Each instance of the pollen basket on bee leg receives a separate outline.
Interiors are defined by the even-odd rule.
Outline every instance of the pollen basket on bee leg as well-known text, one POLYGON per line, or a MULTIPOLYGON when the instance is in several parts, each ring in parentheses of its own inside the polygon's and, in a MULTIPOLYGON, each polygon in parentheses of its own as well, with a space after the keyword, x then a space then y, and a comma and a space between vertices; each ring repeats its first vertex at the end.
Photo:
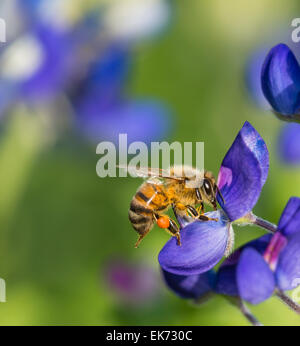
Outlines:
POLYGON ((168 228, 170 226, 170 222, 168 217, 164 216, 160 216, 162 217, 158 218, 157 223, 158 227, 163 228, 168 228))

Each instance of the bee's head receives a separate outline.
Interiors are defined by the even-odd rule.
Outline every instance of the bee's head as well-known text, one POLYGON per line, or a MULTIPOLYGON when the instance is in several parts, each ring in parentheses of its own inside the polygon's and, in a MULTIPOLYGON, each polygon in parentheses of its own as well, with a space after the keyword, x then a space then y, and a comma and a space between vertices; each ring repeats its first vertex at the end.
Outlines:
POLYGON ((215 186, 216 186, 215 181, 214 179, 205 178, 203 182, 203 184, 202 191, 203 191, 208 202, 212 205, 215 210, 217 209, 216 193, 215 186))
POLYGON ((218 188, 214 177, 212 175, 203 179, 203 183, 201 188, 201 192, 199 188, 196 189, 196 196, 199 201, 202 200, 206 201, 209 204, 216 210, 217 210, 217 201, 216 197, 219 192, 224 204, 224 200, 218 188), (203 197, 201 193, 205 195, 203 197))

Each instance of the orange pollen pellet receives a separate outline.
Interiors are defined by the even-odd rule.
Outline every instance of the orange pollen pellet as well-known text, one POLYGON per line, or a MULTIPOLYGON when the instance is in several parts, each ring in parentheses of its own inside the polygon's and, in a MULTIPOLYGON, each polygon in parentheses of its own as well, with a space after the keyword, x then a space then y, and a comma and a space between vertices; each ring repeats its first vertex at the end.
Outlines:
POLYGON ((165 216, 161 216, 157 221, 157 225, 161 228, 168 228, 170 224, 169 218, 165 216))

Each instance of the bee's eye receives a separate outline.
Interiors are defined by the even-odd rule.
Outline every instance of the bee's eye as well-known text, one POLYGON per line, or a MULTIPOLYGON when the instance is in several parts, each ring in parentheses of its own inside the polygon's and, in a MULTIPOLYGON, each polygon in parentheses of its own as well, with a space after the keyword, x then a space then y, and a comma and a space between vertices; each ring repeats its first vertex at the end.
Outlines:
POLYGON ((203 183, 203 186, 206 194, 209 196, 211 193, 212 192, 210 183, 205 179, 203 183))

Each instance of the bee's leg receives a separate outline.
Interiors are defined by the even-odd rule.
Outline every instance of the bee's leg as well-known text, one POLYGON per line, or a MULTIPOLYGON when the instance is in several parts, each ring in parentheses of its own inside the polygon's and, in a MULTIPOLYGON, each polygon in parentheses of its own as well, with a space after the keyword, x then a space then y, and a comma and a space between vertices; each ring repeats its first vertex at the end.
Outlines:
POLYGON ((136 249, 138 247, 145 235, 140 235, 137 241, 134 246, 136 249))
POLYGON ((206 221, 216 221, 217 223, 218 219, 216 218, 211 218, 203 214, 200 214, 198 217, 199 220, 206 221))
POLYGON ((188 210, 187 206, 181 203, 177 203, 172 205, 174 213, 177 219, 177 216, 181 216, 182 217, 186 216, 190 217, 191 216, 188 210))
POLYGON ((186 206, 186 207, 189 212, 191 213, 192 217, 197 218, 199 217, 199 214, 197 210, 193 207, 189 205, 186 206))
POLYGON ((188 205, 187 207, 189 211, 190 211, 193 216, 194 217, 203 221, 218 221, 218 219, 214 218, 210 218, 207 216, 203 214, 199 214, 197 210, 193 207, 188 205))
POLYGON ((177 238, 177 245, 181 246, 181 241, 179 229, 176 223, 170 218, 169 221, 170 221, 170 225, 169 225, 168 229, 171 233, 171 234, 177 238))
POLYGON ((198 213, 199 214, 203 214, 204 212, 204 203, 202 202, 200 202, 200 206, 196 209, 198 213))
POLYGON ((151 229, 149 228, 150 229, 146 232, 142 234, 140 234, 138 239, 137 242, 136 242, 134 247, 137 248, 140 244, 144 237, 148 234, 151 229))
MULTIPOLYGON (((167 218, 168 218, 168 227, 164 228, 163 229, 168 233, 177 238, 177 245, 181 245, 181 241, 179 229, 176 223, 171 218, 166 215, 163 216, 167 218)), ((155 220, 158 221, 161 216, 159 215, 155 215, 155 220)))

